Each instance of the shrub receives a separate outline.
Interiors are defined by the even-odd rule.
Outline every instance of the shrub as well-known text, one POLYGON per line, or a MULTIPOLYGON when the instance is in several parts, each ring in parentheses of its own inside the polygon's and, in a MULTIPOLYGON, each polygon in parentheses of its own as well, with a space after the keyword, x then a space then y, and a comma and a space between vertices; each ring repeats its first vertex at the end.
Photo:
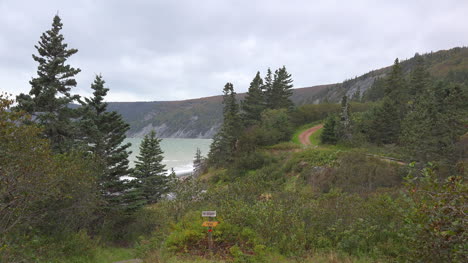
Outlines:
POLYGON ((287 161, 284 165, 284 171, 287 172, 291 172, 291 171, 299 173, 304 169, 307 168, 319 166, 333 166, 337 159, 337 152, 332 150, 322 149, 309 149, 296 153, 294 153, 291 159, 287 161))
POLYGON ((468 246, 466 241, 468 240, 468 221, 466 215, 466 206, 468 195, 468 187, 461 176, 452 176, 442 181, 436 175, 430 166, 429 167, 422 170, 418 175, 410 174, 407 178, 407 185, 413 204, 412 208, 406 219, 413 234, 410 236, 409 243, 412 247, 410 255, 412 259, 416 261, 433 262, 468 262, 468 246))
POLYGON ((261 126, 263 138, 265 145, 272 145, 281 141, 288 141, 291 136, 293 131, 292 127, 288 113, 286 109, 279 109, 277 110, 267 110, 262 113, 262 119, 261 126))
MULTIPOLYGON (((174 225, 171 233, 165 241, 165 245, 168 250, 174 253, 178 253, 196 255, 204 255, 210 253, 208 249, 207 228, 202 226, 203 220, 200 215, 200 211, 193 211, 186 214, 178 223, 174 225)), ((232 224, 220 217, 216 219, 220 224, 214 228, 212 233, 214 246, 213 250, 214 254, 221 256, 232 255, 231 251, 235 251, 235 256, 241 254, 253 254, 257 244, 256 234, 248 228, 232 224)))
POLYGON ((337 162, 338 164, 331 177, 329 178, 335 187, 338 187, 348 192, 363 193, 375 191, 377 189, 383 187, 395 187, 400 185, 402 180, 401 171, 401 165, 382 160, 377 157, 369 156, 363 152, 353 151, 341 153, 337 162))
POLYGON ((309 104, 301 106, 297 108, 290 114, 292 121, 296 127, 302 125, 325 119, 329 115, 333 113, 338 113, 340 109, 340 104, 323 103, 325 104, 309 104))
POLYGON ((243 154, 237 157, 232 165, 231 170, 235 172, 235 174, 239 175, 243 175, 245 173, 250 170, 256 170, 271 162, 271 158, 267 155, 261 152, 257 151, 253 152, 251 152, 243 154))
POLYGON ((23 235, 8 239, 10 241, 14 240, 14 242, 6 242, 0 250, 0 262, 74 262, 73 259, 80 260, 76 262, 93 262, 96 255, 96 247, 98 246, 98 242, 90 238, 85 231, 80 231, 76 233, 68 232, 57 235, 51 235, 47 236, 38 234, 37 232, 33 232, 29 235, 23 235))

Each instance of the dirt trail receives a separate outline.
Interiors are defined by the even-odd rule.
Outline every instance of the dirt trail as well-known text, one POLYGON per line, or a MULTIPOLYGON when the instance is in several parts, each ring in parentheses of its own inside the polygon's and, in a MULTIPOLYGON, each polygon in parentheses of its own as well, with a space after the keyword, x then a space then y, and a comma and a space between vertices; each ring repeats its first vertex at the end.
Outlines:
POLYGON ((321 124, 310 128, 303 132, 299 135, 299 139, 300 143, 306 146, 311 145, 311 143, 309 137, 314 133, 323 127, 323 124, 321 124))
MULTIPOLYGON (((303 132, 299 135, 299 140, 301 144, 307 146, 311 145, 310 139, 309 139, 311 135, 320 129, 323 128, 323 123, 319 125, 315 126, 308 129, 303 132)), ((407 165, 407 163, 401 160, 389 157, 382 156, 373 154, 367 154, 367 156, 368 156, 380 159, 380 160, 392 163, 395 163, 399 165, 407 165)))

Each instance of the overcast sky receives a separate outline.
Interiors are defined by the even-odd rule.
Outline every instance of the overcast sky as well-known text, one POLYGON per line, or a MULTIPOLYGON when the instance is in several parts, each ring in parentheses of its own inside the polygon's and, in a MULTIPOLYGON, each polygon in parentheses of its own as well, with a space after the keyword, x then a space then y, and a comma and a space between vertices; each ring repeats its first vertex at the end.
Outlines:
POLYGON ((179 100, 220 94, 225 83, 232 82, 237 92, 244 92, 258 69, 264 74, 268 67, 274 69, 284 65, 293 76, 295 88, 339 82, 391 64, 395 58, 406 59, 416 54, 468 45, 468 0, 432 1, 428 0, 356 1, 294 1, 214 0, 158 1, 128 0, 124 1, 110 0, 57 1, 49 0, 0 0, 0 90, 15 94, 30 92, 28 81, 36 75, 37 64, 32 59, 31 54, 37 52, 34 48, 42 32, 50 29, 53 17, 58 11, 64 25, 63 32, 66 43, 80 51, 69 60, 72 66, 81 68, 82 72, 77 76, 78 86, 73 92, 86 96, 90 94, 89 86, 95 75, 101 72, 110 90, 107 101, 134 101, 179 100))

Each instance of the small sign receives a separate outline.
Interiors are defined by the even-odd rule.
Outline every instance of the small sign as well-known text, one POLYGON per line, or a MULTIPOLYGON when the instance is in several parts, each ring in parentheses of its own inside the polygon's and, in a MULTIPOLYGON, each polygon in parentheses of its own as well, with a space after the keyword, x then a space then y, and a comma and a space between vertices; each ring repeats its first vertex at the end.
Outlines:
POLYGON ((219 223, 220 222, 212 221, 207 221, 203 222, 202 226, 205 227, 216 227, 219 223))
POLYGON ((202 211, 202 217, 216 217, 216 211, 202 211))

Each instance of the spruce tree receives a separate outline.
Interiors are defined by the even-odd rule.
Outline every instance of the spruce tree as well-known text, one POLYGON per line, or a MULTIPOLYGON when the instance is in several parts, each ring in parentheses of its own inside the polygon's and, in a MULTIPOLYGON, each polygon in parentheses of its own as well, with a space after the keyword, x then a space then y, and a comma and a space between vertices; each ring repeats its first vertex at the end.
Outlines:
POLYGON ((407 104, 408 98, 406 82, 398 59, 396 59, 391 72, 386 80, 385 92, 385 96, 383 99, 382 104, 375 109, 368 131, 370 140, 375 143, 380 144, 385 144, 398 143, 401 129, 401 123, 405 116, 408 110, 407 104))
POLYGON ((175 168, 171 168, 171 172, 169 174, 169 178, 174 179, 176 179, 176 173, 174 169, 175 168))
POLYGON ((203 167, 203 162, 204 162, 203 158, 201 154, 201 150, 197 147, 196 153, 193 162, 193 174, 196 178, 198 176, 202 173, 203 167))
POLYGON ((243 121, 245 126, 248 127, 260 122, 261 118, 261 113, 265 108, 265 104, 263 90, 263 81, 258 71, 255 77, 250 84, 250 86, 245 98, 242 102, 241 106, 242 110, 242 114, 241 117, 243 121))
POLYGON ((85 101, 81 101, 83 116, 80 122, 81 138, 87 146, 87 150, 95 155, 102 164, 102 173, 98 179, 100 189, 102 195, 107 202, 109 208, 117 209, 121 208, 132 209, 133 198, 130 192, 130 182, 121 179, 122 177, 131 175, 131 170, 129 167, 128 157, 131 152, 127 149, 132 145, 129 143, 124 144, 123 142, 126 137, 126 133, 129 129, 129 125, 123 121, 121 115, 114 111, 109 113, 107 110, 107 103, 104 102, 104 98, 109 90, 104 87, 105 82, 101 76, 97 76, 90 88, 94 90, 92 98, 85 98, 85 101))
POLYGON ((377 101, 381 99, 385 96, 386 83, 385 78, 383 78, 377 77, 373 82, 371 87, 365 91, 362 95, 361 101, 365 102, 366 101, 377 101))
POLYGON ((320 138, 322 143, 327 144, 336 144, 338 140, 337 136, 336 135, 336 117, 333 115, 329 115, 325 121, 323 129, 323 131, 320 138))
POLYGON ((223 112, 224 117, 223 122, 223 126, 229 131, 229 135, 234 135, 238 134, 239 130, 238 130, 241 126, 239 111, 239 106, 236 99, 236 93, 232 83, 227 83, 223 90, 223 105, 224 103, 223 112))
POLYGON ((105 145, 103 116, 106 115, 107 105, 104 101, 104 97, 106 96, 109 89, 104 87, 105 82, 101 75, 96 75, 94 81, 91 85, 91 89, 93 90, 93 97, 89 98, 84 98, 84 101, 80 99, 79 101, 82 106, 80 109, 82 117, 79 122, 79 139, 82 140, 87 147, 87 149, 100 158, 105 159, 105 145))
POLYGON ((269 69, 268 67, 267 72, 264 78, 264 84, 262 88, 264 95, 265 107, 270 108, 270 104, 271 106, 273 102, 271 101, 272 97, 273 79, 273 74, 270 68, 269 69))
POLYGON ((402 69, 398 58, 396 58, 393 65, 390 73, 387 78, 387 81, 385 91, 385 95, 388 96, 394 97, 396 99, 404 100, 405 98, 406 92, 405 87, 406 89, 406 85, 402 69))
POLYGON ((361 91, 360 87, 358 87, 357 91, 354 93, 351 99, 351 101, 360 102, 361 100, 361 91))
POLYGON ((214 165, 215 167, 219 167, 225 164, 227 161, 228 147, 227 140, 224 139, 223 132, 224 131, 222 127, 221 128, 213 137, 213 140, 210 146, 210 150, 208 154, 208 159, 210 164, 214 165))
POLYGON ((291 109, 294 105, 291 99, 289 98, 292 96, 293 92, 292 87, 293 89, 293 82, 291 74, 287 72, 286 68, 284 65, 282 68, 278 69, 278 73, 276 75, 276 80, 275 78, 277 85, 281 88, 278 88, 281 94, 279 104, 279 108, 282 108, 291 109))
POLYGON ((214 135, 213 141, 210 147, 209 161, 216 166, 221 166, 231 161, 236 150, 236 145, 238 140, 239 134, 242 129, 241 120, 239 114, 239 107, 236 100, 236 95, 232 83, 227 83, 223 90, 223 123, 221 128, 215 136, 214 135))
POLYGON ((426 90, 429 88, 430 76, 425 67, 424 61, 423 57, 417 54, 415 57, 415 63, 416 63, 415 67, 411 73, 409 87, 409 99, 412 104, 416 102, 416 98, 420 97, 424 92, 426 90))
POLYGON ((340 121, 337 125, 336 130, 337 138, 340 140, 347 140, 351 139, 352 133, 351 126, 351 122, 350 105, 348 101, 348 97, 344 95, 341 102, 341 106, 340 121))
POLYGON ((63 25, 59 16, 55 15, 51 29, 42 34, 38 43, 35 47, 39 55, 32 55, 33 59, 39 63, 37 72, 37 76, 30 81, 31 87, 29 94, 20 94, 17 98, 18 105, 17 109, 26 111, 34 116, 36 122, 43 126, 44 134, 51 142, 54 151, 62 153, 68 151, 73 147, 76 128, 71 120, 76 117, 77 112, 67 106, 79 98, 79 95, 70 95, 71 88, 76 86, 77 82, 74 78, 81 70, 66 64, 68 58, 69 58, 79 50, 75 49, 70 49, 66 43, 64 43, 64 38, 61 32, 63 25))
POLYGON ((454 157, 455 144, 459 139, 459 137, 468 131, 463 123, 463 119, 467 117, 468 101, 467 93, 463 91, 462 87, 457 84, 451 84, 443 82, 439 82, 433 87, 423 92, 423 95, 418 97, 414 110, 407 115, 402 125, 402 131, 401 138, 402 144, 408 151, 414 159, 424 162, 439 160, 444 160, 450 163, 457 159, 454 157))
POLYGON ((293 102, 289 99, 292 94, 292 87, 293 89, 291 74, 289 74, 284 66, 276 70, 274 76, 273 82, 270 89, 266 94, 267 108, 272 109, 278 109, 285 108, 289 109, 293 107, 293 102))
POLYGON ((398 140, 400 133, 400 129, 401 121, 397 113, 398 109, 396 103, 388 97, 385 97, 381 106, 376 107, 373 112, 371 121, 369 125, 369 129, 368 134, 370 141, 379 144, 390 144, 398 142, 398 140))
POLYGON ((157 138, 154 129, 150 133, 145 136, 140 145, 140 152, 135 162, 134 177, 136 178, 134 181, 134 185, 137 191, 141 193, 142 196, 147 204, 155 203, 161 199, 163 195, 167 194, 169 191, 169 178, 166 174, 165 166, 162 162, 164 157, 160 145, 161 139, 157 138))
POLYGON ((400 64, 398 58, 396 58, 392 70, 387 79, 386 87, 385 92, 385 96, 393 101, 394 105, 394 108, 390 108, 387 110, 395 109, 396 111, 391 113, 397 115, 399 120, 403 120, 404 117, 407 112, 408 90, 406 81, 400 64))

